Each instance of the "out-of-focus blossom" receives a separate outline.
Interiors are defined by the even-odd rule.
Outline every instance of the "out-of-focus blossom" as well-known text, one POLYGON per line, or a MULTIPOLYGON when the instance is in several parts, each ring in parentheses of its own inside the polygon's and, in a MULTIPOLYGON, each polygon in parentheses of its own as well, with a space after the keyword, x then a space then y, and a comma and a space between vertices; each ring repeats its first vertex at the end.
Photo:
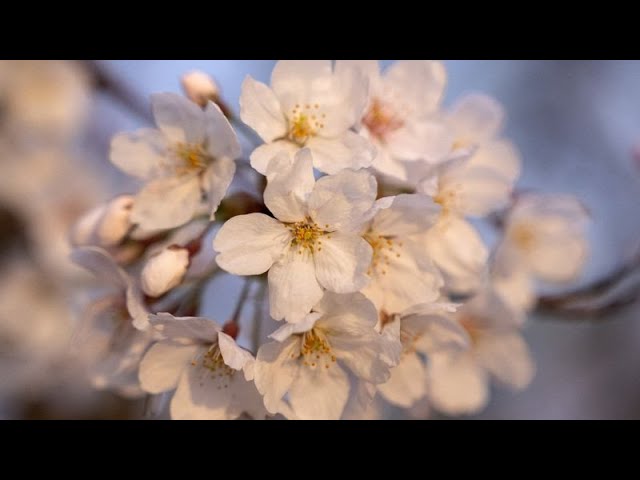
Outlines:
POLYGON ((240 102, 242 120, 257 132, 265 143, 251 153, 251 164, 259 173, 266 174, 272 159, 283 150, 293 155, 301 148, 311 149, 314 167, 325 173, 334 174, 345 168, 359 169, 370 166, 375 154, 375 148, 365 139, 352 130, 360 120, 367 102, 368 90, 366 77, 355 68, 334 68, 330 60, 282 60, 275 65, 271 78, 271 88, 247 76, 243 84, 240 102))
POLYGON ((218 106, 210 102, 204 110, 185 98, 175 94, 166 93, 152 95, 153 112, 158 129, 142 129, 132 133, 120 133, 113 138, 111 146, 111 159, 114 164, 127 173, 148 182, 136 196, 131 213, 131 222, 147 230, 174 228, 186 223, 206 206, 211 216, 215 213, 233 178, 235 171, 235 160, 240 154, 240 145, 231 126, 218 106))
POLYGON ((127 195, 121 195, 110 201, 91 210, 80 218, 72 230, 70 240, 73 246, 97 246, 106 248, 118 245, 125 237, 132 227, 130 215, 134 200, 133 196, 127 195))
POLYGON ((363 116, 360 133, 376 147, 377 153, 372 166, 376 171, 405 182, 409 181, 406 162, 419 161, 429 164, 435 164, 445 159, 450 153, 453 140, 449 127, 437 116, 447 79, 446 70, 441 62, 421 60, 415 61, 397 61, 382 74, 377 61, 337 61, 337 69, 355 67, 369 79, 369 100, 363 116))
POLYGON ((196 70, 184 74, 181 79, 181 85, 187 97, 193 102, 204 108, 210 100, 215 103, 217 102, 220 92, 219 87, 211 76, 201 71, 196 70))
POLYGON ((142 290, 148 295, 152 297, 159 297, 181 283, 187 271, 189 264, 189 251, 185 248, 175 246, 171 246, 153 255, 152 257, 148 259, 141 273, 141 282, 142 290))

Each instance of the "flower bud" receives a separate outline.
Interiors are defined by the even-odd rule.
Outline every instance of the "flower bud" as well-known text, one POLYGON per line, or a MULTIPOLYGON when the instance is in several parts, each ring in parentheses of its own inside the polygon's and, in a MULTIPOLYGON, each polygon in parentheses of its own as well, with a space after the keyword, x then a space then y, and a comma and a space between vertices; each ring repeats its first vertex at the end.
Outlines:
POLYGON ((102 218, 107 207, 106 205, 101 205, 91 210, 78 219, 71 229, 69 240, 73 247, 87 246, 91 245, 95 242, 95 238, 94 234, 100 221, 102 218))
POLYGON ((130 221, 130 215, 134 200, 132 196, 126 195, 122 195, 112 200, 108 205, 96 229, 96 238, 99 245, 107 247, 118 245, 124 238, 130 229, 132 225, 130 221))
POLYGON ((149 258, 141 273, 141 285, 144 293, 151 297, 159 297, 181 283, 189 265, 189 251, 185 248, 175 246, 171 246, 162 250, 149 258))
POLYGON ((187 97, 192 101, 202 107, 206 105, 209 100, 216 102, 220 93, 217 85, 211 77, 205 73, 200 71, 193 71, 183 75, 181 81, 182 87, 187 97))

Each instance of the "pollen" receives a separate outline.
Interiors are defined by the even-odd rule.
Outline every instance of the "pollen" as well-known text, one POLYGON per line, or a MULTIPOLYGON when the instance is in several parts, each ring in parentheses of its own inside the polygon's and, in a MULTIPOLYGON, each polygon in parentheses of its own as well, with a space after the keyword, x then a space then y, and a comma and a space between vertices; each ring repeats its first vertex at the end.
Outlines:
MULTIPOLYGON (((294 107, 289 116, 289 139, 301 146, 302 146, 312 137, 317 135, 319 131, 324 128, 324 124, 318 120, 316 112, 321 106, 317 104, 311 105, 307 104, 303 106, 298 104, 294 107)), ((321 115, 324 119, 324 114, 321 115)))
POLYGON ((532 228, 527 225, 519 224, 512 228, 509 235, 512 240, 515 244, 519 248, 524 251, 529 251, 533 248, 536 241, 536 237, 534 232, 532 228))
MULTIPOLYGON (((292 234, 291 246, 295 248, 299 248, 298 252, 301 253, 306 250, 313 254, 317 246, 322 244, 319 240, 326 232, 321 229, 318 225, 309 218, 304 221, 287 225, 292 234)), ((318 251, 320 251, 322 247, 318 247, 318 251)))
POLYGON ((379 98, 374 98, 368 110, 363 119, 363 123, 371 134, 381 142, 385 141, 389 134, 399 129, 404 125, 404 121, 400 117, 392 106, 383 102, 379 98))
POLYGON ((202 365, 211 372, 212 378, 219 377, 231 377, 234 375, 235 371, 224 363, 220 350, 217 344, 209 349, 202 359, 202 365))
POLYGON ((462 185, 458 184, 453 185, 449 185, 445 188, 440 190, 434 198, 434 202, 438 204, 442 207, 442 215, 447 215, 454 211, 460 211, 462 199, 462 185))
POLYGON ((363 238, 372 246, 373 254, 371 263, 367 272, 367 274, 371 276, 379 274, 383 275, 387 275, 387 268, 390 266, 391 262, 401 258, 401 253, 396 249, 402 245, 393 238, 378 235, 370 230, 363 238))
POLYGON ((204 170, 211 160, 210 158, 201 145, 191 144, 179 143, 175 146, 174 153, 177 159, 177 170, 182 173, 204 170))
POLYGON ((321 330, 315 328, 301 335, 300 349, 297 358, 301 358, 303 365, 314 369, 318 367, 326 369, 330 368, 331 364, 336 362, 336 358, 332 351, 330 344, 321 330))

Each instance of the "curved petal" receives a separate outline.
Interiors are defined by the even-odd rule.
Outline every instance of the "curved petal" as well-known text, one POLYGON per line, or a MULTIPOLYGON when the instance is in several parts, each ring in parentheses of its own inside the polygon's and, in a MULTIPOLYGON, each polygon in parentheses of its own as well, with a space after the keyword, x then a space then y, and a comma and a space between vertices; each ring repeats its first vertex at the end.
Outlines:
POLYGON ((384 74, 384 82, 387 87, 392 89, 395 94, 404 104, 413 108, 413 116, 419 117, 436 111, 444 94, 444 90, 447 80, 447 74, 444 66, 440 61, 420 60, 396 61, 384 74))
POLYGON ((214 220, 216 212, 220 204, 233 180, 236 169, 236 163, 228 157, 220 157, 215 159, 205 172, 202 181, 202 185, 203 189, 206 193, 211 213, 211 219, 214 220))
POLYGON ((149 321, 157 332, 161 333, 164 338, 172 340, 176 343, 186 344, 201 343, 210 344, 216 341, 218 334, 221 329, 219 325, 214 321, 203 317, 175 317, 168 313, 159 313, 149 315, 149 321))
POLYGON ((202 144, 205 138, 205 129, 204 114, 200 107, 186 98, 180 95, 172 93, 158 93, 151 95, 151 101, 153 114, 158 127, 171 142, 179 142, 189 144, 202 144))
POLYGON ((476 364, 471 355, 465 353, 461 354, 436 354, 431 356, 428 368, 429 381, 428 386, 430 400, 434 407, 444 413, 451 415, 466 415, 478 412, 486 406, 489 395, 487 377, 485 372, 476 364))
POLYGON ((204 110, 202 120, 205 126, 204 137, 204 145, 206 149, 214 158, 227 157, 230 159, 235 159, 239 157, 241 153, 241 148, 236 134, 228 120, 218 105, 213 102, 209 101, 204 110))
POLYGON ((476 346, 476 353, 480 364, 484 366, 499 382, 517 391, 526 388, 532 381, 535 371, 535 367, 526 343, 518 332, 500 334, 488 334, 480 336, 476 346))
POLYGON ((308 366, 302 366, 295 381, 292 385, 289 392, 289 401, 294 412, 299 419, 308 420, 337 420, 341 417, 348 400, 350 387, 349 380, 343 369, 334 363, 330 368, 312 368, 308 366))
POLYGON ((263 344, 258 351, 255 366, 255 383, 259 392, 264 395, 264 404, 268 411, 273 414, 278 413, 282 399, 289 389, 297 375, 300 364, 297 360, 297 355, 300 341, 299 337, 291 337, 281 343, 275 342, 263 344))
POLYGON ((270 164, 267 173, 268 183, 264 193, 264 203, 274 215, 278 219, 283 222, 292 223, 303 221, 307 214, 307 197, 312 190, 315 184, 311 154, 308 149, 301 149, 292 159, 288 153, 282 152, 275 157, 270 164))
POLYGON ((170 177, 153 181, 146 185, 135 198, 133 207, 131 211, 131 222, 146 230, 158 230, 174 228, 184 224, 191 219, 201 203, 200 181, 197 175, 180 177, 170 177))
POLYGON ((419 194, 401 194, 393 198, 393 202, 388 208, 380 210, 374 218, 371 230, 379 235, 393 237, 397 237, 415 234, 419 233, 423 233, 436 223, 440 215, 441 209, 440 205, 436 204, 433 199, 425 195, 419 194))
POLYGON ((444 216, 436 226, 429 231, 425 237, 427 251, 436 265, 441 271, 445 278, 445 284, 453 291, 460 293, 468 293, 479 287, 487 266, 488 251, 481 238, 472 226, 464 220, 451 216, 444 216))
POLYGON ((412 122, 389 134, 385 141, 388 149, 394 158, 410 161, 415 161, 420 160, 431 164, 435 164, 441 162, 449 155, 454 138, 451 129, 443 123, 432 120, 423 120, 418 122, 412 122))
POLYGON ((126 288, 130 281, 126 272, 121 268, 118 265, 108 252, 98 247, 80 247, 72 251, 70 257, 73 262, 89 271, 98 279, 109 282, 114 286, 122 288, 126 288))
POLYGON ((290 110, 297 103, 306 103, 312 99, 316 91, 326 89, 327 82, 330 81, 332 74, 332 66, 330 60, 280 60, 275 64, 271 77, 271 85, 285 112, 290 110))
POLYGON ((317 247, 314 253, 315 272, 320 285, 330 291, 338 293, 351 293, 361 290, 369 280, 366 273, 371 262, 373 251, 370 245, 359 236, 336 233, 332 233, 321 237, 317 243, 317 247))
POLYGON ((408 408, 427 394, 427 379, 426 368, 416 353, 408 353, 403 356, 399 364, 391 370, 391 376, 387 382, 378 386, 378 390, 386 400, 393 404, 404 408, 408 408))
POLYGON ((367 139, 351 131, 346 131, 338 137, 325 138, 317 136, 310 139, 305 146, 312 150, 313 155, 314 165, 319 171, 332 175, 337 173, 346 168, 356 170, 371 166, 375 157, 376 149, 367 139))
POLYGON ((469 94, 458 101, 449 112, 448 119, 449 123, 455 131, 458 138, 465 143, 480 144, 496 136, 502 127, 505 115, 503 108, 495 99, 483 94, 469 94))
POLYGON ((320 227, 327 231, 345 230, 352 231, 358 231, 367 219, 367 213, 373 208, 377 194, 377 183, 374 176, 365 171, 358 171, 344 170, 335 175, 326 176, 319 179, 309 197, 308 204, 309 214, 320 227))
POLYGON ((290 323, 297 323, 303 320, 322 296, 323 290, 317 280, 313 259, 307 251, 297 251, 289 248, 284 257, 274 264, 268 272, 270 314, 277 321, 284 319, 290 323))
POLYGON ((286 153, 292 157, 300 150, 299 146, 287 140, 277 140, 277 141, 265 144, 260 146, 253 151, 250 156, 250 162, 252 167, 262 175, 266 175, 271 162, 276 156, 282 152, 286 153))
POLYGON ((163 172, 163 166, 167 152, 167 145, 165 137, 159 130, 153 129, 142 129, 132 133, 120 133, 115 135, 111 141, 110 154, 110 159, 113 164, 126 173, 133 176, 144 180, 160 176, 163 172))
POLYGON ((227 365, 235 370, 243 370, 247 367, 253 367, 254 359, 250 352, 242 348, 228 335, 223 332, 218 332, 218 343, 222 357, 226 365, 227 365))
POLYGON ((152 346, 147 352, 140 363, 139 376, 141 386, 147 393, 156 394, 176 388, 181 374, 186 367, 195 356, 198 350, 203 347, 195 345, 178 345, 165 342, 161 342, 152 346))
POLYGON ((280 138, 284 137, 287 132, 287 124, 278 99, 273 91, 266 85, 247 76, 242 84, 240 99, 240 114, 242 121, 253 129, 264 141, 268 143, 280 138))
POLYGON ((282 255, 290 240, 290 233, 284 225, 272 218, 260 213, 255 213, 231 218, 220 229, 214 240, 213 247, 219 254, 216 258, 217 264, 227 272, 238 275, 257 275, 266 272, 282 255))

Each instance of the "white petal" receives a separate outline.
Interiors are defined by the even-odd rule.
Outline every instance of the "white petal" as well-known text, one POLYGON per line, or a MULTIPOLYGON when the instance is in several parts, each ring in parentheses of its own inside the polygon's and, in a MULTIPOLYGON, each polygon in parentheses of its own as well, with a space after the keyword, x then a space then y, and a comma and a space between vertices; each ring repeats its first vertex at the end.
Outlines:
POLYGON ((423 233, 436 223, 440 215, 441 209, 440 205, 436 204, 433 199, 425 195, 417 194, 401 194, 393 198, 392 204, 388 208, 380 210, 374 218, 371 230, 379 235, 385 236, 396 237, 404 236, 419 233, 423 233))
POLYGON ((221 420, 237 418, 242 412, 240 405, 246 392, 246 380, 241 372, 235 372, 231 375, 221 374, 217 375, 203 365, 203 356, 207 351, 203 349, 201 355, 194 361, 195 365, 189 364, 181 376, 175 393, 170 406, 171 418, 175 420, 221 420))
POLYGON ((446 195, 450 190, 455 195, 456 209, 460 214, 482 217, 506 205, 510 198, 516 180, 519 174, 519 157, 517 151, 507 142, 492 142, 482 146, 466 161, 456 164, 452 169, 445 169, 440 179, 440 195, 446 195))
POLYGON ((234 161, 227 157, 221 157, 215 159, 205 172, 202 181, 202 187, 207 196, 212 220, 220 204, 233 180, 236 169, 236 165, 234 161))
POLYGON ((252 366, 254 359, 252 354, 248 351, 238 346, 234 339, 233 339, 228 335, 223 332, 218 332, 218 344, 225 364, 234 369, 235 370, 243 370, 250 365, 252 366))
POLYGON ((151 101, 153 113, 157 126, 171 142, 180 142, 188 144, 202 144, 205 138, 205 127, 204 114, 200 107, 186 98, 180 95, 172 93, 158 93, 151 95, 151 101))
POLYGON ((415 350, 428 355, 447 350, 461 351, 470 348, 470 338, 466 332, 447 310, 449 305, 445 304, 442 308, 438 308, 438 304, 424 304, 420 306, 416 306, 405 312, 402 317, 402 330, 417 339, 414 344, 415 350))
POLYGON ((374 146, 365 138, 351 131, 346 131, 338 137, 323 138, 318 136, 312 138, 306 143, 306 147, 312 150, 313 155, 314 165, 319 171, 332 175, 337 173, 342 170, 347 168, 355 170, 371 166, 375 157, 376 150, 374 146))
POLYGON ((432 355, 428 366, 429 384, 429 397, 434 407, 444 413, 451 415, 473 414, 483 409, 487 403, 489 394, 486 373, 476 364, 471 355, 465 353, 461 354, 442 354, 432 355))
POLYGON ((447 78, 445 66, 440 62, 425 60, 415 60, 411 61, 399 61, 395 63, 385 72, 384 79, 385 85, 389 86, 407 106, 413 107, 415 116, 421 116, 436 111, 443 96, 447 78))
POLYGON ((325 312, 325 316, 318 320, 317 327, 326 333, 328 342, 334 355, 350 370, 360 379, 375 384, 384 383, 389 377, 389 367, 382 357, 385 350, 384 342, 389 340, 383 338, 375 329, 378 318, 377 311, 371 302, 363 294, 339 295, 327 292, 322 301, 313 310, 325 312))
POLYGON ((276 95, 280 101, 285 112, 290 110, 297 103, 303 104, 309 102, 317 91, 321 91, 326 90, 328 85, 331 82, 332 70, 331 60, 279 60, 272 71, 271 80, 271 85, 276 95))
POLYGON ((307 214, 307 197, 312 190, 315 184, 311 154, 308 149, 301 149, 292 159, 287 152, 282 152, 275 157, 270 164, 267 173, 268 183, 264 193, 264 202, 271 212, 282 222, 293 223, 304 220, 307 214))
POLYGON ((129 283, 129 278, 125 271, 120 268, 112 257, 104 250, 97 247, 81 247, 73 250, 70 257, 73 262, 86 269, 102 281, 106 281, 117 287, 126 288, 129 283))
POLYGON ((344 170, 337 174, 323 177, 317 181, 308 201, 309 214, 319 226, 327 231, 343 230, 358 231, 364 221, 368 220, 367 214, 373 207, 377 194, 377 183, 374 176, 365 171, 356 171, 344 170))
POLYGON ((216 259, 217 264, 226 271, 237 275, 257 275, 266 272, 282 255, 290 240, 290 233, 285 226, 276 220, 263 214, 255 213, 235 217, 224 223, 214 240, 213 247, 219 254, 216 259))
POLYGON ((260 146, 253 151, 250 156, 250 162, 252 167, 261 174, 266 175, 271 161, 279 154, 283 151, 292 157, 300 150, 299 146, 287 140, 278 140, 272 143, 268 143, 260 146))
POLYGON ((423 121, 409 123, 395 131, 390 133, 385 140, 390 153, 395 158, 411 161, 421 160, 428 163, 434 164, 445 159, 450 152, 453 141, 453 135, 451 130, 446 125, 436 121, 421 120, 423 121))
POLYGON ((372 281, 363 289, 363 293, 369 297, 378 307, 388 313, 399 313, 407 308, 417 304, 433 301, 439 297, 443 282, 441 274, 429 258, 423 245, 419 245, 409 239, 403 239, 402 244, 393 243, 393 251, 383 250, 374 258, 375 264, 368 270, 372 281))
POLYGON ((204 145, 207 151, 215 158, 226 157, 230 159, 235 159, 239 157, 241 153, 241 148, 236 134, 228 120, 217 104, 209 101, 204 111, 203 120, 205 127, 204 145))
POLYGON ((242 84, 240 100, 240 114, 242 121, 255 130, 258 134, 265 142, 269 143, 279 138, 284 137, 287 132, 287 124, 278 99, 273 91, 266 85, 247 76, 242 84))
POLYGON ((335 69, 336 73, 342 74, 346 70, 352 68, 356 68, 366 76, 371 84, 372 82, 377 84, 380 79, 380 68, 378 60, 336 60, 335 69))
POLYGON ((145 355, 140 364, 139 377, 142 388, 147 392, 152 394, 156 394, 176 388, 181 374, 186 367, 195 356, 200 347, 196 345, 178 345, 165 342, 161 342, 152 346, 145 355))
POLYGON ((132 133, 120 133, 114 136, 111 142, 110 158, 112 163, 126 173, 141 179, 147 179, 157 177, 163 173, 163 166, 164 160, 167 154, 167 145, 165 137, 159 130, 153 129, 142 129, 132 133))
POLYGON ((323 291, 316 278, 316 273, 313 260, 307 250, 300 253, 293 249, 288 249, 284 257, 274 264, 269 271, 268 277, 269 291, 270 315, 276 320, 284 319, 291 323, 297 323, 303 320, 322 296, 323 291))
POLYGON ((291 406, 298 418, 305 420, 338 420, 342 415, 348 399, 350 386, 348 378, 343 369, 334 363, 330 368, 313 368, 306 366, 301 367, 298 375, 289 392, 289 398, 291 406))
POLYGON ((426 247, 431 257, 443 274, 448 288, 459 293, 468 293, 479 287, 485 271, 488 254, 487 248, 478 234, 470 224, 453 216, 447 216, 442 218, 438 224, 426 234, 426 247))
POLYGON ((481 94, 471 94, 462 98, 454 105, 449 114, 449 122, 456 132, 457 136, 461 141, 468 142, 475 144, 480 144, 496 136, 502 127, 504 119, 504 112, 502 106, 494 99, 488 96, 481 94))
POLYGON ((131 221, 146 230, 169 229, 182 225, 192 218, 201 203, 200 179, 194 175, 181 177, 170 177, 153 181, 146 185, 137 195, 131 213, 131 221))
POLYGON ((479 363, 485 367, 499 382, 515 390, 521 390, 527 387, 532 381, 535 371, 535 367, 527 346, 525 342, 518 332, 502 334, 489 334, 481 335, 476 346, 476 351, 479 363))
POLYGON ((373 251, 370 245, 359 236, 337 233, 333 233, 321 237, 314 254, 315 271, 319 282, 327 290, 338 293, 350 293, 358 291, 364 287, 369 280, 366 273, 371 261, 373 251))
POLYGON ((399 365, 391 370, 391 378, 385 383, 378 386, 378 389, 385 399, 391 403, 400 407, 407 408, 411 406, 417 401, 425 396, 427 392, 427 376, 425 366, 415 352, 404 355, 399 365))
POLYGON ((161 333, 165 339, 169 339, 175 342, 185 344, 201 343, 210 344, 216 341, 220 327, 215 321, 201 317, 176 317, 167 313, 149 314, 149 319, 155 330, 161 333))
POLYGON ((322 317, 322 313, 316 312, 310 312, 301 322, 294 324, 286 323, 276 330, 276 331, 269 335, 269 338, 273 339, 279 342, 283 342, 293 335, 296 334, 304 333, 312 329, 318 319, 322 317))
POLYGON ((278 412, 283 397, 289 389, 297 374, 300 364, 292 355, 297 356, 300 339, 293 336, 282 343, 274 342, 263 344, 258 351, 255 367, 255 383, 260 393, 264 395, 264 403, 268 411, 274 414, 278 412))

